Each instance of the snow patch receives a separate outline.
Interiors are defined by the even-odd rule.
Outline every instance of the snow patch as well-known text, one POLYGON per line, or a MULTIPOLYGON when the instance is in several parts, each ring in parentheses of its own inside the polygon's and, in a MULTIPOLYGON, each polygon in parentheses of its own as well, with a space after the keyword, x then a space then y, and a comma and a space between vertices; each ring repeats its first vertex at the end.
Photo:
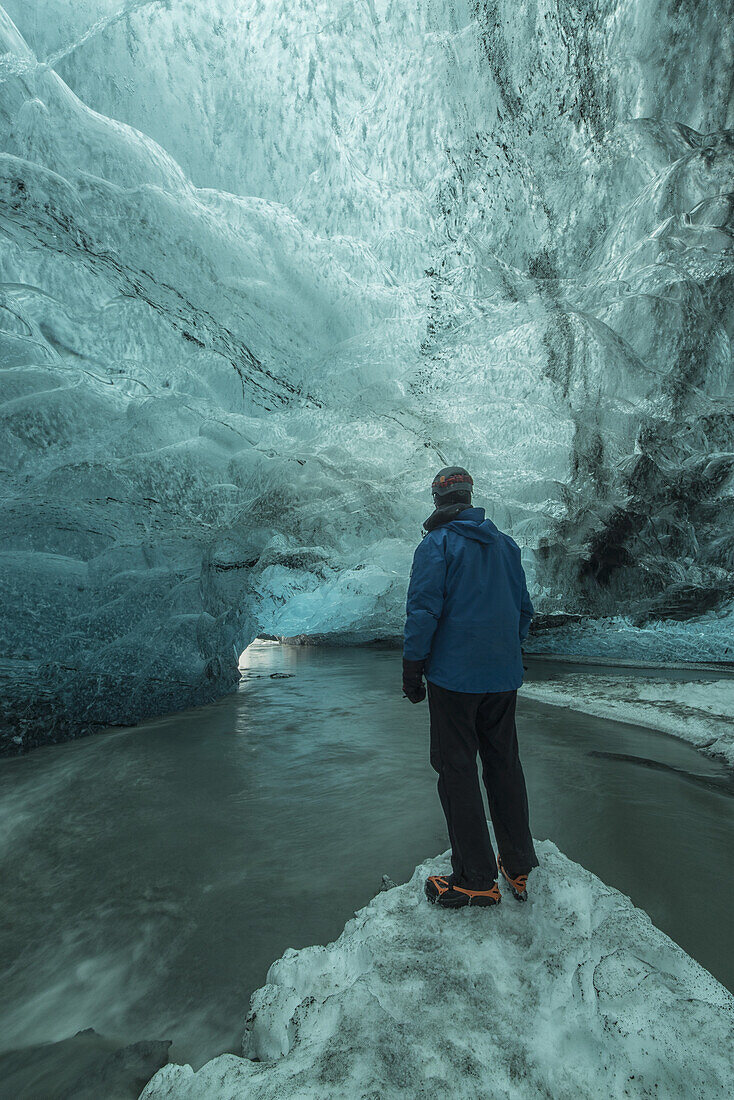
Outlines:
POLYGON ((428 905, 422 893, 425 876, 448 868, 448 854, 419 866, 408 884, 380 893, 350 920, 336 943, 288 952, 270 968, 266 985, 253 995, 244 1042, 245 1059, 223 1054, 194 1073, 190 1066, 167 1065, 151 1079, 140 1100, 217 1100, 221 1098, 434 1097, 632 1097, 703 1098, 728 1094, 733 1072, 734 999, 718 982, 657 928, 630 900, 563 856, 550 841, 537 845, 541 866, 531 877, 529 903, 519 907, 508 894, 498 909, 446 912, 428 905))
POLYGON ((567 707, 592 715, 624 721, 662 731, 688 741, 706 753, 723 759, 729 766, 734 766, 734 679, 665 682, 641 679, 633 676, 608 678, 594 675, 570 674, 562 679, 528 683, 522 689, 523 697, 557 706, 567 707))

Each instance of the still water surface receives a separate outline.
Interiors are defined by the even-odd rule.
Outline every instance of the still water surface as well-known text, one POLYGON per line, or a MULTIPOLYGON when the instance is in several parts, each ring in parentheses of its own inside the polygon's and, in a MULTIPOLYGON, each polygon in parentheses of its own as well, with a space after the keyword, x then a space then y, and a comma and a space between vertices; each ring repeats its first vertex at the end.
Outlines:
MULTIPOLYGON (((400 698, 400 653, 376 649, 302 649, 257 642, 249 651, 240 692, 213 705, 4 761, 0 767, 0 871, 4 915, 0 930, 0 1051, 60 1039, 86 1027, 123 1040, 172 1038, 171 1060, 199 1063, 225 1050, 237 1051, 250 993, 264 982, 269 964, 286 949, 335 939, 348 917, 377 891, 383 873, 404 881, 418 863, 448 846, 428 758, 427 709, 400 698)), ((518 724, 535 837, 553 839, 565 853, 626 893, 695 958, 733 989, 734 790, 728 771, 682 742, 654 732, 521 699, 518 724), (671 766, 677 772, 589 754, 601 751, 634 756, 671 766)), ((530 677, 558 676, 579 668, 544 663, 531 666, 530 677)), ((601 665, 588 675, 610 673, 601 665)))

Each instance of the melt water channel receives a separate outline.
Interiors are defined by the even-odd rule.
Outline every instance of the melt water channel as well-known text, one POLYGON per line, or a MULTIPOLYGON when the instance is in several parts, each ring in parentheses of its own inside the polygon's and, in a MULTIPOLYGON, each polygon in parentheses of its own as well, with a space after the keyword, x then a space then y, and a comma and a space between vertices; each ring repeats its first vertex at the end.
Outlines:
MULTIPOLYGON (((258 642, 248 649, 239 692, 211 705, 0 762, 0 870, 3 918, 0 927, 0 1052, 63 1039, 86 1027, 128 1043, 141 1039, 172 1039, 171 1060, 198 1065, 223 1051, 238 1051, 251 992, 265 982, 268 966, 286 950, 337 938, 346 920, 378 891, 383 873, 404 882, 418 863, 448 847, 428 752, 428 711, 400 697, 400 654, 394 650, 305 648, 258 642)), ((656 923, 730 989, 734 989, 734 937, 731 933, 734 871, 734 787, 730 770, 680 740, 652 730, 521 699, 517 724, 536 838, 551 838, 565 853, 632 898, 656 923), (662 768, 592 754, 600 752, 632 756, 662 768)), ((615 669, 531 662, 530 678, 560 677, 569 671, 613 675, 615 669)), ((686 672, 682 679, 706 679, 708 674, 686 672)))

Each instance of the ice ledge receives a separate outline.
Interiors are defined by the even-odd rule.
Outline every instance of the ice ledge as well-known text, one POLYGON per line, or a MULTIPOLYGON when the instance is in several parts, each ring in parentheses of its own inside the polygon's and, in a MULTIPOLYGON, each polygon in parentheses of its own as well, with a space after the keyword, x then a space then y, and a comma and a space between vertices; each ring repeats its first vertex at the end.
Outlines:
POLYGON ((524 685, 522 693, 525 698, 551 705, 570 708, 584 713, 659 730, 687 741, 703 752, 723 761, 734 769, 734 677, 711 680, 664 681, 620 674, 616 676, 569 674, 562 679, 531 682, 524 685))
POLYGON ((194 1073, 189 1066, 166 1065, 148 1084, 140 1100, 234 1100, 238 1098, 317 1098, 476 1097, 684 1097, 688 1100, 728 1095, 734 1072, 734 998, 625 897, 570 861, 549 841, 537 845, 541 866, 532 876, 532 899, 523 907, 507 895, 499 909, 447 913, 427 905, 422 892, 425 876, 447 867, 446 855, 419 866, 409 883, 380 894, 349 921, 337 942, 287 953, 270 968, 268 984, 254 994, 244 1042, 245 1053, 259 1062, 224 1054, 194 1073))

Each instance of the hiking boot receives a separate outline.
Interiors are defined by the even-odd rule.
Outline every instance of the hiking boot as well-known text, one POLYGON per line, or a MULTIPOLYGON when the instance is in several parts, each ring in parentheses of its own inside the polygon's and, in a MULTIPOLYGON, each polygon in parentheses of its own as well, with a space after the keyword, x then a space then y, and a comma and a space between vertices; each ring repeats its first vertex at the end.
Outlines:
POLYGON ((511 888, 513 896, 517 901, 526 901, 528 896, 527 893, 527 874, 522 874, 513 878, 508 873, 503 866, 501 859, 498 858, 498 866, 501 873, 511 888))
POLYGON ((501 895, 496 881, 489 890, 480 891, 459 887, 453 884, 449 878, 442 876, 430 876, 427 880, 425 886, 425 892, 429 901, 445 908, 458 908, 471 905, 484 907, 499 904, 501 900, 501 895))

